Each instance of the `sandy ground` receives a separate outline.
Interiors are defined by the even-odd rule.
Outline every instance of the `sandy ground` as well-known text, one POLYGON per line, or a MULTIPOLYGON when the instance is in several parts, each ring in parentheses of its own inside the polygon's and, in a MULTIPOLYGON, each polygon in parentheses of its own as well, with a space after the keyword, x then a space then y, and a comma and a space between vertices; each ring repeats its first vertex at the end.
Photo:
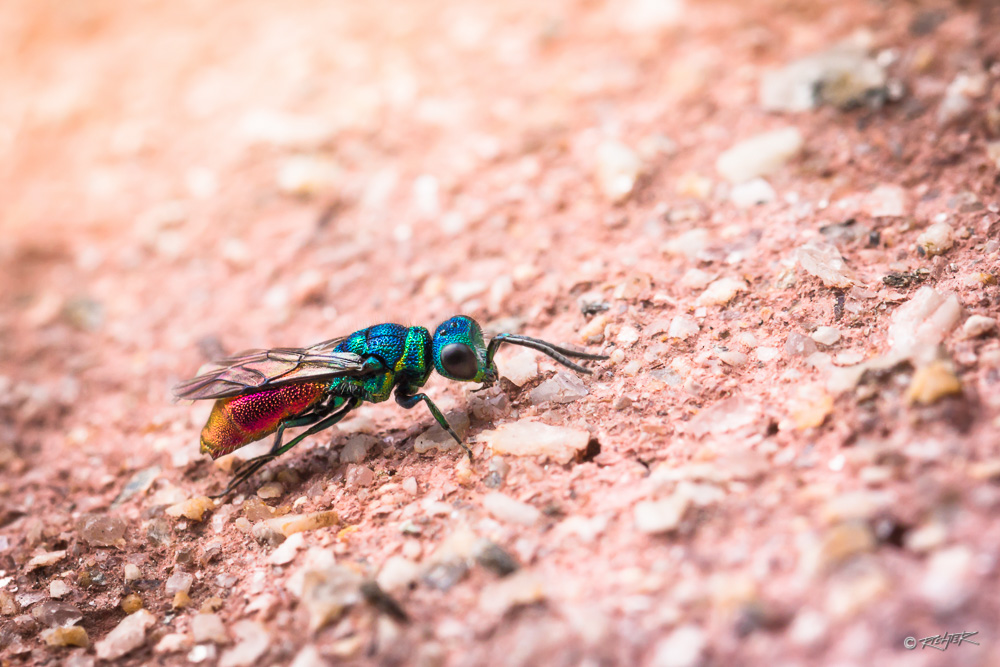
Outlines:
POLYGON ((1000 137, 1000 9, 992 2, 491 2, 48 2, 9 0, 0 6, 0 653, 6 665, 178 664, 659 665, 999 665, 1000 347, 997 340, 1000 137), (211 359, 251 347, 304 346, 384 320, 433 326, 460 311, 495 331, 513 331, 612 355, 581 381, 545 357, 505 350, 500 368, 523 377, 482 394, 435 376, 427 392, 467 430, 475 462, 420 435, 434 422, 424 407, 366 406, 350 422, 309 439, 203 515, 177 504, 221 490, 235 463, 198 454, 198 434, 211 405, 172 403, 170 388, 211 359), (767 109, 759 89, 769 73, 850 38, 879 78, 852 100, 860 68, 807 93, 803 109, 767 109), (495 429, 525 422, 570 428, 569 441, 545 446, 536 430, 518 440, 532 452, 497 454, 495 429), (736 143, 774 129, 749 155, 720 159, 736 143), (272 519, 311 514, 289 538, 272 519), (976 633, 958 645, 919 641, 945 633, 976 633))

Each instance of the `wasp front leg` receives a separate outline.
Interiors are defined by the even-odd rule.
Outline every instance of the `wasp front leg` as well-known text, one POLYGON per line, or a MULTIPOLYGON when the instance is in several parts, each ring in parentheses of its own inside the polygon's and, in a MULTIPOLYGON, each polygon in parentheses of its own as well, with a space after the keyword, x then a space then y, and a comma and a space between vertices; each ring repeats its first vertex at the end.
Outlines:
POLYGON ((425 403, 439 425, 451 435, 455 440, 465 451, 468 456, 470 463, 473 461, 473 456, 471 451, 454 430, 440 410, 425 393, 407 394, 400 385, 395 392, 395 401, 402 407, 409 410, 422 401, 425 403))

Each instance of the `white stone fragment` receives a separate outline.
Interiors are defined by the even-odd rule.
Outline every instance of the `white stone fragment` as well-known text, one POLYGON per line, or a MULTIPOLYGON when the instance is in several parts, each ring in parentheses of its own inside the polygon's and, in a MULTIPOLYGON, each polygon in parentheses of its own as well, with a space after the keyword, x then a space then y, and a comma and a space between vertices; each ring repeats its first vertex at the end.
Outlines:
POLYGON ((339 454, 340 463, 351 464, 358 464, 363 462, 368 453, 372 448, 380 443, 380 439, 374 435, 360 433, 350 435, 339 454))
POLYGON ((592 517, 587 517, 579 515, 574 515, 567 518, 553 528, 553 537, 559 540, 571 536, 578 538, 582 543, 591 544, 606 530, 610 519, 609 515, 600 515, 592 517))
POLYGON ((941 343, 958 323, 962 312, 962 307, 956 295, 951 293, 941 293, 929 286, 922 286, 910 300, 899 306, 893 314, 887 333, 887 338, 892 350, 896 355, 906 357, 912 354, 919 346, 935 346, 941 343))
POLYGON ((775 172, 800 152, 803 146, 803 137, 797 128, 789 127, 756 135, 736 144, 719 156, 716 162, 716 169, 721 175, 732 183, 740 183, 775 172))
POLYGON ((170 653, 185 650, 190 648, 192 643, 191 639, 186 633, 171 633, 163 636, 159 641, 154 648, 154 652, 159 653, 170 653))
POLYGON ((493 517, 503 521, 524 525, 533 525, 541 519, 542 515, 541 511, 531 505, 516 500, 502 493, 494 491, 486 494, 483 498, 483 506, 493 517))
POLYGON ((948 533, 945 524, 941 521, 935 520, 906 532, 904 539, 904 543, 906 548, 911 551, 918 553, 926 553, 937 549, 946 541, 948 533))
POLYGON ((193 616, 191 620, 190 627, 195 644, 208 642, 217 643, 227 643, 229 638, 222 620, 217 614, 211 613, 200 613, 193 616))
POLYGON ((642 501, 636 504, 633 514, 636 530, 649 534, 658 534, 674 530, 679 526, 691 504, 691 498, 684 494, 675 494, 665 499, 642 501))
POLYGON ((937 118, 939 125, 946 126, 954 122, 963 120, 969 116, 973 109, 972 100, 980 98, 985 94, 988 84, 988 75, 982 71, 974 72, 959 72, 947 88, 938 109, 937 118))
POLYGON ((627 33, 640 34, 657 33, 680 22, 683 16, 686 3, 682 0, 627 0, 622 2, 616 14, 618 27, 627 33))
POLYGON ((240 620, 233 624, 232 630, 237 641, 236 645, 224 652, 219 661, 219 667, 245 667, 256 664, 261 657, 269 648, 271 641, 270 635, 265 627, 256 621, 248 620, 240 620))
POLYGON ((748 360, 747 355, 737 350, 721 349, 716 352, 717 358, 725 364, 727 365, 736 367, 744 365, 748 360))
POLYGON ((323 658, 323 657, 315 645, 307 645, 298 652, 289 667, 331 667, 332 663, 323 658))
POLYGON ((682 233, 677 236, 672 238, 665 244, 664 249, 668 254, 677 256, 682 255, 690 258, 694 258, 703 250, 709 246, 710 238, 708 230, 703 228, 695 228, 682 233))
POLYGON ((987 157, 994 165, 997 170, 1000 171, 1000 141, 992 141, 987 143, 986 148, 987 157))
POLYGON ((744 280, 732 278, 720 278, 709 285, 703 293, 697 298, 696 302, 698 306, 721 305, 725 305, 730 301, 740 292, 747 291, 747 286, 744 280))
POLYGON ((942 255, 954 246, 954 229, 946 222, 938 222, 930 226, 922 233, 917 238, 917 244, 924 249, 925 253, 929 256, 942 255))
POLYGON ((638 341, 640 337, 640 333, 636 327, 630 325, 626 325, 621 328, 616 339, 617 344, 623 347, 629 347, 638 341))
POLYGON ((777 195, 774 189, 765 179, 757 177, 745 182, 734 185, 730 192, 730 201, 739 208, 751 208, 757 205, 769 203, 775 200, 777 195))
POLYGON ((846 108, 871 100, 877 102, 880 96, 884 96, 887 78, 884 67, 875 59, 868 55, 868 39, 861 35, 844 41, 828 49, 794 61, 777 70, 765 73, 761 78, 758 99, 765 111, 800 112, 814 109, 821 103, 828 103, 841 108, 846 108))
POLYGON ((934 553, 928 562, 927 570, 919 589, 921 596, 930 603, 937 614, 942 615, 952 614, 965 605, 975 591, 972 584, 973 554, 967 546, 954 546, 934 553))
POLYGON ((383 565, 377 577, 377 582, 382 589, 389 592, 404 590, 419 577, 421 569, 417 563, 403 556, 395 555, 389 557, 383 565))
POLYGON ((529 399, 532 404, 537 405, 551 401, 557 403, 570 403, 585 397, 590 393, 586 384, 577 374, 565 371, 560 371, 530 391, 529 399))
POLYGON ((702 664, 704 654, 708 641, 705 631, 694 625, 689 624, 678 627, 656 645, 650 667, 696 667, 702 664))
POLYGON ((329 158, 301 155, 288 158, 279 166, 277 178, 278 189, 285 194, 298 195, 308 195, 333 190, 340 179, 340 168, 329 158))
POLYGON ((755 423, 760 419, 762 411, 761 403, 754 400, 738 394, 721 400, 703 409, 687 422, 686 429, 696 437, 700 437, 710 433, 718 434, 732 432, 755 423))
POLYGON ((778 348, 766 346, 760 346, 755 349, 755 355, 760 362, 766 363, 771 361, 779 356, 781 352, 778 348))
POLYGON ((847 266, 839 251, 833 244, 823 241, 814 241, 797 248, 796 257, 801 267, 807 272, 819 278, 825 286, 834 288, 845 289, 853 285, 855 281, 854 273, 847 266))
POLYGON ((336 565, 334 556, 325 549, 317 546, 306 551, 303 558, 305 564, 288 579, 286 586, 294 594, 301 598, 302 604, 309 614, 309 631, 313 632, 333 621, 339 619, 345 609, 359 602, 363 598, 360 589, 362 582, 362 575, 350 567, 336 565))
POLYGON ((494 619, 499 620, 512 609, 518 606, 537 603, 546 597, 545 588, 546 581, 537 573, 526 569, 522 569, 497 581, 491 582, 484 587, 479 597, 478 608, 480 612, 494 619))
POLYGON ((696 335, 700 329, 699 325, 692 319, 686 316, 678 315, 671 320, 667 334, 669 338, 684 340, 691 336, 696 335))
POLYGON ((37 569, 50 566, 62 560, 66 556, 67 550, 58 550, 39 554, 33 557, 24 565, 24 572, 31 572, 37 569))
POLYGON ((825 346, 831 346, 837 343, 841 337, 841 332, 836 327, 820 326, 811 335, 811 337, 815 342, 825 346))
POLYGON ((144 644, 147 629, 154 625, 156 620, 152 613, 145 609, 141 609, 127 616, 102 640, 96 643, 95 648, 97 657, 102 660, 116 660, 144 644))
POLYGON ((789 629, 789 634, 792 642, 798 645, 810 647, 818 644, 827 636, 830 623, 826 615, 816 610, 806 609, 799 612, 796 616, 789 629))
POLYGON ((270 555, 268 559, 271 564, 276 565, 286 565, 294 560, 299 549, 303 546, 305 537, 303 533, 294 533, 278 546, 270 555))
POLYGON ((701 269, 697 268, 690 268, 681 278, 680 285, 691 290, 702 290, 710 284, 713 278, 712 274, 701 269))
POLYGON ((589 431, 558 426, 527 420, 503 424, 497 429, 481 433, 478 438, 488 446, 493 454, 521 456, 534 456, 545 457, 559 464, 567 464, 585 450, 590 440, 589 431))
POLYGON ((863 206, 866 213, 873 217, 901 217, 907 214, 909 208, 906 190, 899 185, 881 184, 864 197, 863 206))
POLYGON ((70 590, 68 585, 61 579, 54 579, 50 582, 49 589, 49 594, 51 598, 58 599, 68 594, 70 590))
POLYGON ((538 375, 538 368, 537 353, 523 349, 516 352, 498 356, 496 362, 501 376, 507 379, 518 387, 522 387, 538 375))
POLYGON ((299 115, 268 110, 254 110, 245 115, 241 124, 241 131, 252 140, 268 143, 280 148, 308 148, 318 146, 333 137, 335 129, 328 121, 318 117, 299 115))
POLYGON ((997 329, 997 320, 991 317, 980 315, 971 315, 963 325, 963 334, 965 338, 975 338, 986 334, 991 333, 997 329))
POLYGON ((193 583, 194 577, 192 574, 177 570, 165 581, 165 594, 172 596, 179 592, 188 593, 193 583))
POLYGON ((642 161, 638 154, 628 146, 618 140, 606 140, 597 147, 596 156, 595 177, 599 188, 603 195, 611 202, 619 202, 625 200, 632 192, 643 167, 642 161))

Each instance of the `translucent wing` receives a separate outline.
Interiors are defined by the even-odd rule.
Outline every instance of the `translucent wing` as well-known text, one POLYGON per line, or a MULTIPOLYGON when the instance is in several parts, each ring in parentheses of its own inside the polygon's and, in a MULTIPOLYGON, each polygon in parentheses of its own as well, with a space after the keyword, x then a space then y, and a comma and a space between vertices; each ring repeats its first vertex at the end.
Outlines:
POLYGON ((344 338, 336 338, 304 349, 292 348, 278 348, 267 350, 249 350, 233 357, 207 365, 201 374, 176 386, 173 391, 177 398, 193 400, 226 398, 287 384, 329 379, 338 377, 367 375, 377 369, 365 364, 363 358, 353 353, 333 351, 344 338))

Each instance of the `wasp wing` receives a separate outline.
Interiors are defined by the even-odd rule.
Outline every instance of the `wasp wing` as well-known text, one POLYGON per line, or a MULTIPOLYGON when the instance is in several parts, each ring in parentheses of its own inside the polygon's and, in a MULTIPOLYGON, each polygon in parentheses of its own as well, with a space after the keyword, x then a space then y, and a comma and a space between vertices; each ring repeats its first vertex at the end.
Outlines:
POLYGON ((203 368, 201 374, 176 386, 173 391, 177 398, 192 400, 226 398, 287 384, 370 374, 373 370, 370 365, 365 365, 363 357, 352 353, 335 351, 335 347, 345 339, 337 338, 304 349, 284 348, 249 350, 230 358, 211 363, 203 368))

